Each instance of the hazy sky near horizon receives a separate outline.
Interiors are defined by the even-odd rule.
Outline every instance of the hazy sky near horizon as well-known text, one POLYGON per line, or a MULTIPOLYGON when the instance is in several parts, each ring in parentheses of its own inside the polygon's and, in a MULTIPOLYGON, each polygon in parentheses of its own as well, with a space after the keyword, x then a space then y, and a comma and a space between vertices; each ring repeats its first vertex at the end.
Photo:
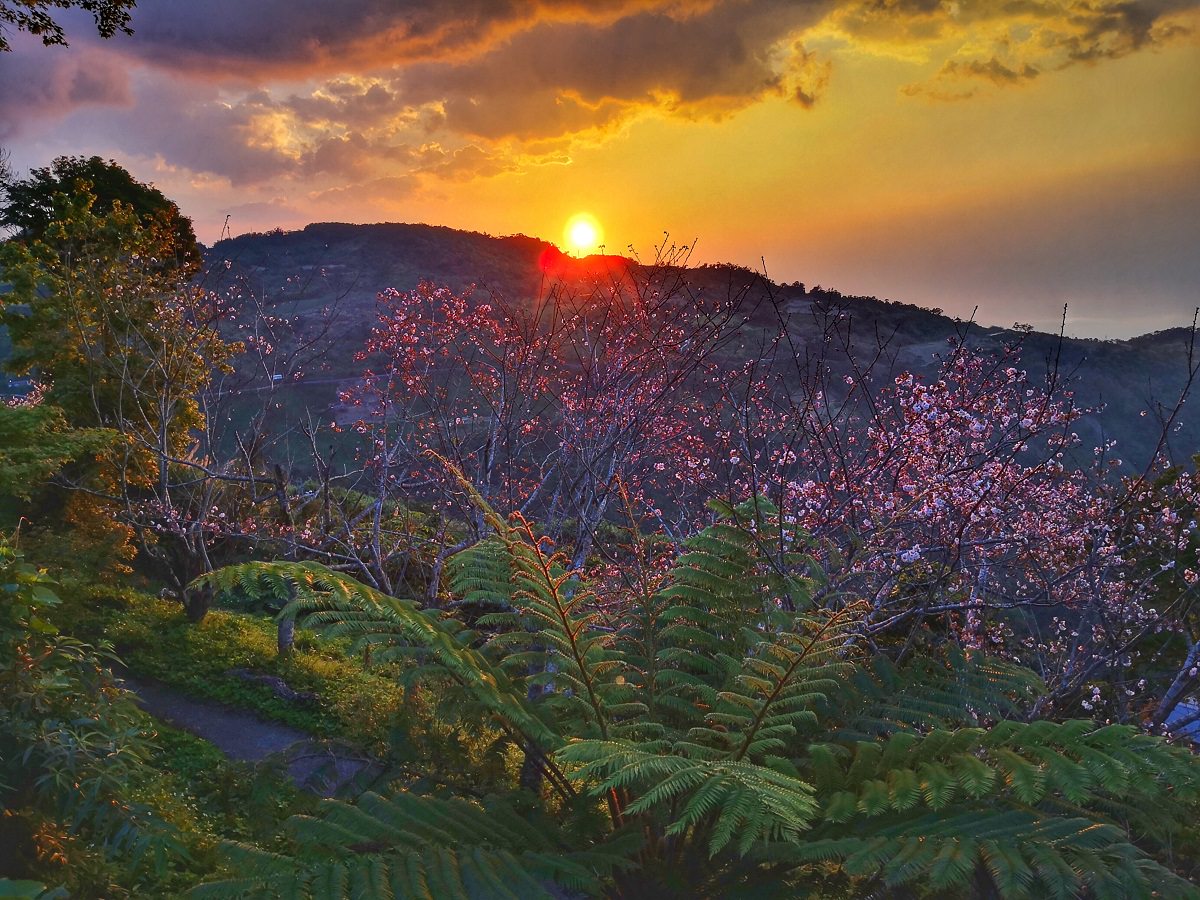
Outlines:
POLYGON ((524 233, 558 241, 571 215, 588 212, 603 226, 607 251, 652 256, 665 231, 675 243, 696 243, 693 259, 765 266, 771 277, 942 308, 990 324, 1026 323, 1053 329, 1066 302, 1070 334, 1118 337, 1188 323, 1200 298, 1200 0, 847 0, 463 0, 451 4, 397 0, 144 0, 133 13, 133 37, 96 38, 87 19, 66 15, 70 48, 45 48, 27 35, 13 35, 14 52, 0 55, 0 142, 21 172, 65 154, 112 157, 177 201, 207 243, 218 238, 227 220, 232 234, 319 221, 421 221, 498 234, 524 233))

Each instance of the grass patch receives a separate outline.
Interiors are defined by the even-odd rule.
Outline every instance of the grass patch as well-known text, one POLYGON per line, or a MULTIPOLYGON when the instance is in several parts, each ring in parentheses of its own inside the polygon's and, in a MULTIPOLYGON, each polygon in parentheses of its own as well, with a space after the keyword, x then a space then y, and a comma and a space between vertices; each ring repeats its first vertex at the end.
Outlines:
POLYGON ((362 660, 337 643, 319 640, 310 632, 299 631, 295 651, 284 658, 277 653, 275 622, 265 616, 214 609, 199 625, 188 622, 178 604, 124 588, 64 585, 63 594, 68 602, 60 612, 63 628, 86 640, 110 642, 131 674, 160 681, 193 696, 231 704, 321 737, 340 737, 378 754, 385 750, 401 717, 409 715, 395 666, 364 667, 362 660), (236 668, 277 676, 297 691, 315 694, 316 704, 301 704, 282 700, 266 685, 247 681, 227 673, 236 668))
POLYGON ((130 787, 129 799, 145 806, 176 829, 186 853, 174 856, 158 867, 144 864, 113 873, 116 884, 128 885, 128 897, 173 898, 182 895, 188 888, 213 876, 219 869, 218 847, 222 839, 253 843, 268 849, 281 845, 279 835, 283 822, 292 815, 315 811, 317 799, 302 792, 280 774, 228 759, 221 751, 204 740, 147 716, 147 728, 157 746, 150 760, 146 779, 130 787))
POLYGON ((213 609, 199 625, 187 621, 179 604, 120 586, 63 584, 64 603, 56 612, 59 626, 88 642, 109 641, 132 675, 158 680, 191 696, 226 703, 317 736, 344 740, 418 778, 428 776, 438 782, 467 778, 486 789, 511 783, 518 765, 509 749, 498 743, 499 733, 488 729, 458 727, 447 720, 447 709, 435 714, 432 692, 404 689, 400 682, 404 673, 399 663, 367 664, 343 642, 327 640, 298 628, 293 653, 279 657, 275 621, 264 615, 213 609), (279 699, 268 686, 226 674, 237 667, 279 677, 297 691, 315 694, 315 704, 300 704, 279 699))

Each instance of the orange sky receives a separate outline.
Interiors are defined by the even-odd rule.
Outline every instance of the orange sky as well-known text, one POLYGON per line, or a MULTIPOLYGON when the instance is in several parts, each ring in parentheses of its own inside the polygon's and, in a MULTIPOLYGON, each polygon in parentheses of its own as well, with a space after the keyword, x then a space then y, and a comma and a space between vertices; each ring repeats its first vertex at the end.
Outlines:
POLYGON ((936 307, 991 323, 1052 327, 1068 302, 1072 334, 1121 336, 1188 322, 1200 295, 1200 15, 1196 0, 1007 0, 988 2, 921 0, 597 0, 593 3, 473 0, 444 4, 348 0, 341 3, 209 0, 145 5, 134 12, 134 37, 101 42, 75 21, 71 49, 42 48, 20 35, 0 62, 0 141, 21 169, 67 154, 110 155, 178 201, 204 241, 218 238, 227 216, 232 233, 320 221, 422 221, 500 234, 525 233, 559 241, 571 215, 590 212, 603 227, 607 251, 649 254, 662 239, 696 244, 694 260, 766 265, 769 275, 936 307))

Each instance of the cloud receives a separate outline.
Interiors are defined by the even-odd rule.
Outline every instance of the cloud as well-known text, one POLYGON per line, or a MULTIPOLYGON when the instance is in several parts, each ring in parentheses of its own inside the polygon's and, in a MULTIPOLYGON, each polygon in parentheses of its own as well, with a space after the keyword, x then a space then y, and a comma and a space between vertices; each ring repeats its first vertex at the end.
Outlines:
MULTIPOLYGON (((604 134, 647 112, 694 117, 720 117, 769 96, 788 96, 806 108, 816 102, 828 79, 829 64, 807 53, 791 35, 820 18, 828 4, 787 0, 723 0, 687 3, 601 3, 590 6, 590 16, 568 20, 569 4, 480 4, 474 19, 460 6, 462 21, 432 20, 426 7, 398 10, 392 25, 404 31, 411 46, 457 48, 447 57, 393 66, 395 56, 372 61, 382 67, 367 72, 344 71, 283 94, 194 79, 188 61, 170 57, 188 73, 152 79, 176 86, 171 97, 152 98, 154 87, 138 100, 142 108, 172 109, 170 120, 135 115, 119 126, 121 147, 135 153, 134 142, 152 145, 171 164, 220 175, 241 186, 281 178, 323 176, 361 184, 402 170, 429 178, 461 180, 513 171, 520 165, 562 162, 573 136, 604 134), (494 37, 502 22, 510 28, 502 39, 494 37)), ((316 45, 302 41, 288 49, 269 41, 259 58, 292 64, 358 41, 360 25, 342 23, 357 9, 369 18, 368 3, 343 11, 316 45)), ((244 28, 220 48, 207 46, 212 34, 226 36, 229 22, 201 28, 191 52, 215 54, 215 66, 248 41, 270 4, 243 9, 244 28)), ((194 20, 190 11, 168 20, 159 8, 138 29, 141 58, 153 58, 194 20)), ((283 29, 287 34, 314 26, 316 10, 302 4, 283 29)))
POLYGON ((1027 63, 1018 69, 1009 67, 993 56, 985 61, 975 59, 962 62, 954 60, 947 61, 939 74, 951 77, 978 78, 1000 85, 1018 83, 1034 79, 1040 74, 1040 70, 1027 63))
POLYGON ((404 208, 402 202, 412 195, 419 185, 417 179, 411 175, 380 177, 360 184, 354 184, 313 192, 308 198, 313 204, 339 210, 352 209, 359 210, 375 210, 385 215, 390 215, 404 208))
POLYGON ((1000 88, 1027 84, 1043 74, 1080 64, 1118 58, 1163 44, 1190 31, 1185 20, 1200 8, 1199 0, 1138 0, 1134 2, 1063 0, 1015 0, 1002 4, 932 4, 914 13, 905 3, 868 2, 838 14, 839 27, 852 36, 903 42, 925 40, 941 46, 950 56, 932 78, 903 88, 908 95, 923 94, 936 99, 964 99, 976 95, 981 81, 1000 88))
POLYGON ((586 22, 545 22, 516 35, 494 50, 465 61, 420 63, 406 68, 395 78, 396 91, 414 104, 441 102, 447 129, 485 139, 516 138, 530 140, 612 126, 646 110, 689 115, 721 114, 744 107, 767 96, 789 94, 789 76, 794 74, 791 35, 818 20, 828 7, 825 3, 766 0, 751 3, 726 0, 682 16, 675 10, 656 10, 625 16, 601 28, 586 22))
POLYGON ((1078 31, 1062 35, 1060 46, 1064 49, 1070 62, 1083 62, 1106 58, 1116 58, 1141 49, 1159 44, 1186 31, 1185 26, 1168 20, 1173 14, 1197 8, 1197 3, 1186 0, 1143 0, 1143 2, 1123 2, 1105 5, 1075 7, 1069 21, 1078 31))
POLYGON ((454 3, 431 3, 424 0, 340 0, 336 5, 320 0, 210 0, 204 3, 152 3, 138 8, 134 23, 137 40, 130 45, 141 58, 168 69, 193 73, 212 79, 308 76, 402 65, 416 61, 473 55, 540 21, 587 20, 604 24, 633 10, 657 7, 684 10, 707 7, 706 0, 491 0, 458 0, 454 3))
POLYGON ((828 65, 805 52, 794 36, 829 10, 829 0, 598 0, 590 3, 476 0, 452 5, 349 0, 335 9, 324 2, 214 2, 203 5, 148 5, 138 13, 135 38, 117 46, 133 60, 136 108, 90 123, 128 154, 160 155, 169 165, 220 176, 237 187, 312 176, 364 184, 403 171, 431 178, 458 180, 510 172, 519 164, 561 161, 573 137, 597 138, 647 113, 716 119, 770 96, 790 97, 806 108, 816 102, 828 79, 828 65), (436 146, 440 155, 417 151, 436 146))
POLYGON ((994 3, 909 0, 465 0, 447 5, 414 0, 345 0, 337 5, 317 0, 210 0, 204 4, 146 3, 136 11, 134 38, 102 44, 87 36, 62 54, 17 52, 0 61, 0 139, 18 134, 33 121, 75 114, 96 134, 133 156, 161 156, 169 165, 220 177, 239 187, 315 179, 320 189, 396 176, 456 180, 495 176, 532 164, 561 162, 582 144, 596 144, 645 116, 718 120, 769 98, 785 98, 806 109, 822 102, 840 51, 811 41, 812 34, 837 34, 851 50, 921 55, 933 74, 903 91, 938 99, 964 99, 985 91, 1034 83, 1067 66, 1098 62, 1160 45, 1181 33, 1200 0, 998 0, 994 3))
POLYGON ((811 109, 828 86, 832 66, 830 62, 819 58, 806 50, 798 41, 794 47, 789 80, 790 99, 806 109, 811 109))
POLYGON ((306 172, 315 174, 330 173, 353 178, 362 177, 368 169, 368 158, 371 150, 369 142, 360 134, 353 132, 344 136, 330 137, 322 140, 306 154, 303 160, 303 167, 306 172))
POLYGON ((58 53, 41 47, 30 48, 27 41, 14 41, 15 49, 0 56, 0 140, 9 140, 17 136, 25 125, 33 121, 60 118, 82 107, 104 105, 128 105, 131 101, 128 73, 119 58, 99 50, 85 49, 69 54, 58 53))
POLYGON ((308 94, 292 94, 284 102, 301 120, 314 125, 333 123, 357 129, 376 127, 401 119, 411 119, 416 115, 387 84, 376 78, 345 76, 327 81, 308 94))
POLYGON ((242 187, 301 171, 302 151, 293 145, 286 117, 266 93, 258 91, 231 103, 212 88, 203 88, 173 79, 144 77, 133 80, 131 105, 124 110, 98 109, 81 111, 71 122, 94 144, 108 145, 132 156, 160 156, 167 166, 225 178, 233 187, 242 187))
POLYGON ((1019 67, 1011 67, 995 57, 987 59, 948 60, 933 78, 926 82, 907 85, 902 88, 903 92, 911 96, 924 95, 937 100, 966 100, 976 95, 978 82, 982 81, 1001 87, 1026 83, 1038 77, 1042 71, 1027 62, 1019 67))
POLYGON ((508 152, 489 149, 477 144, 469 144, 449 152, 439 144, 433 143, 422 147, 416 157, 419 162, 418 171, 449 180, 463 181, 481 177, 489 177, 506 172, 520 171, 523 167, 518 157, 508 152))

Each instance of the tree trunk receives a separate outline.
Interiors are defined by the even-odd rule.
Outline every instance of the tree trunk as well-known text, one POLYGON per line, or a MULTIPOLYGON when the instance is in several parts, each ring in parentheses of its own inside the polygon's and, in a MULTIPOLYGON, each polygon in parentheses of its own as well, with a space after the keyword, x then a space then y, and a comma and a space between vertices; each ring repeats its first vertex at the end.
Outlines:
POLYGON ((279 656, 283 657, 290 655, 294 647, 295 629, 295 619, 290 617, 278 619, 278 639, 277 643, 279 656))
POLYGON ((212 591, 207 588, 186 590, 183 595, 183 603, 185 615, 189 622, 196 624, 200 623, 205 617, 211 606, 212 600, 212 591))
POLYGON ((519 786, 523 789, 540 796, 543 784, 543 772, 538 760, 539 750, 527 746, 523 748, 524 754, 519 776, 519 786))
POLYGON ((1161 725, 1168 719, 1175 708, 1187 694, 1198 678, 1190 673, 1200 665, 1200 641, 1196 641, 1189 650, 1181 667, 1156 709, 1151 721, 1152 725, 1161 725))
POLYGON ((290 655, 294 647, 295 627, 295 611, 291 608, 297 596, 297 589, 295 583, 289 582, 288 605, 281 611, 277 620, 278 628, 277 649, 280 657, 285 657, 290 655))

